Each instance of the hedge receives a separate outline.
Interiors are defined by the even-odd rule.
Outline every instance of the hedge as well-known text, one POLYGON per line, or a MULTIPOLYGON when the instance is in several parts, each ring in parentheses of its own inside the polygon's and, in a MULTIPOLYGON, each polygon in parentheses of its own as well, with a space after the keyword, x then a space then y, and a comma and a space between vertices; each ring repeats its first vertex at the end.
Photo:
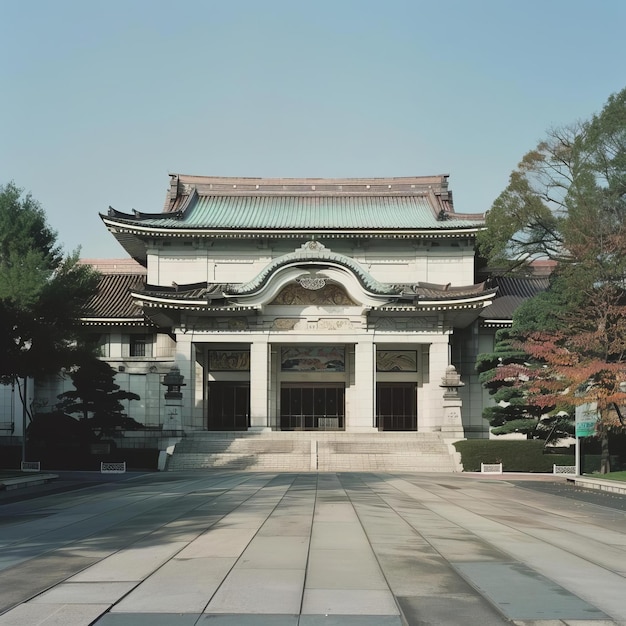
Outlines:
POLYGON ((464 471, 481 471, 481 463, 503 463, 503 471, 514 472, 526 472, 549 473, 553 472, 553 465, 574 465, 574 454, 555 454, 544 451, 544 442, 540 440, 485 440, 474 439, 459 441, 454 444, 457 451, 461 454, 464 471))

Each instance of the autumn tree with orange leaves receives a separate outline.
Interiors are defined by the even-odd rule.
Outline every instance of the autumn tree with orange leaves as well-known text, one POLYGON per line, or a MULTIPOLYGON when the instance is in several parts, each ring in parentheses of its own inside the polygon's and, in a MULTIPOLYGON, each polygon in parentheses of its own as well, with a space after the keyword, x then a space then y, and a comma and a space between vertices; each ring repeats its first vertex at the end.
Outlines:
POLYGON ((541 297, 548 306, 542 324, 533 319, 533 298, 515 316, 513 327, 514 347, 529 357, 521 364, 505 365, 494 375, 504 381, 515 377, 515 384, 531 405, 553 412, 560 407, 596 402, 599 410, 598 434, 603 437, 608 430, 623 427, 619 417, 626 398, 623 388, 626 376, 626 93, 625 89, 610 97, 601 112, 589 120, 550 131, 546 139, 524 157, 510 178, 509 184, 495 202, 486 219, 487 228, 479 237, 479 250, 492 268, 506 273, 523 272, 534 258, 549 258, 557 262, 552 288, 541 297))

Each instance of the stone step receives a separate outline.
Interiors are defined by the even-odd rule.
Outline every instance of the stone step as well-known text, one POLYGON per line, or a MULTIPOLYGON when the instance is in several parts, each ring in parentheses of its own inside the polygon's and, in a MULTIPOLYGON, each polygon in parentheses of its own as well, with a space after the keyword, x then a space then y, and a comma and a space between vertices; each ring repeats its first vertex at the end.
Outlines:
POLYGON ((341 431, 248 431, 205 431, 195 431, 186 435, 197 440, 220 440, 237 439, 278 440, 312 440, 367 440, 371 439, 392 441, 397 440, 414 440, 421 441, 428 440, 441 441, 441 434, 437 432, 395 431, 388 431, 360 433, 353 433, 341 431))
MULTIPOLYGON (((228 445, 224 445, 213 442, 182 442, 176 447, 179 453, 186 452, 190 453, 197 452, 211 453, 252 454, 292 454, 296 453, 308 454, 311 450, 311 441, 301 445, 291 442, 279 442, 278 444, 237 442, 228 445)), ((336 443, 316 442, 318 454, 326 453, 331 454, 351 453, 369 454, 373 453, 384 454, 410 454, 429 455, 447 453, 447 447, 443 444, 429 444, 425 445, 413 444, 396 444, 398 445, 354 442, 336 443)))
POLYGON ((395 471, 452 472, 457 471, 457 462, 439 433, 336 433, 299 432, 235 433, 212 433, 204 431, 189 434, 176 446, 173 456, 169 459, 168 470, 207 469, 227 469, 281 471, 395 471))

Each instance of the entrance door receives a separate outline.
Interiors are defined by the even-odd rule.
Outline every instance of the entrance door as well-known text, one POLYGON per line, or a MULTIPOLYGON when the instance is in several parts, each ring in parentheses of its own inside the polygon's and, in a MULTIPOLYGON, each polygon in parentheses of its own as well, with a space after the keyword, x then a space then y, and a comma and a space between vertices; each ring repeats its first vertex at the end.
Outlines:
POLYGON ((384 431, 415 431, 417 427, 416 396, 416 383, 377 383, 376 406, 376 423, 379 430, 384 431))
POLYGON ((220 430, 225 431, 247 430, 250 423, 250 389, 249 382, 209 382, 208 397, 208 430, 220 430))
POLYGON ((340 430, 344 429, 345 404, 345 389, 343 383, 319 385, 315 384, 308 385, 283 383, 281 390, 280 424, 281 430, 340 430))

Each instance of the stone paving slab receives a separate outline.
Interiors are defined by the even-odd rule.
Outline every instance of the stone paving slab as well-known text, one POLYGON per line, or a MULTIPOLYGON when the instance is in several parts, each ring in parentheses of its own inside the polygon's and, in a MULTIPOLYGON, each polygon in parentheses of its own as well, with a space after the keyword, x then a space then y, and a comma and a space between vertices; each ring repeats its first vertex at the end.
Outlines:
POLYGON ((510 618, 530 620, 568 619, 604 619, 608 616, 593 606, 522 564, 516 563, 483 563, 457 563, 457 568, 468 581, 495 604, 503 614, 510 618))
POLYGON ((33 626, 41 624, 48 626, 85 626, 93 622, 109 608, 110 604, 41 604, 29 603, 18 606, 8 614, 0 615, 0 625, 5 626, 33 626))
POLYGON ((184 613, 193 612, 202 613, 209 599, 216 591, 235 563, 235 558, 204 557, 192 559, 173 559, 154 573, 111 609, 111 613, 184 613))
MULTIPOLYGON (((167 613, 159 614, 149 613, 145 614, 135 613, 128 614, 120 613, 107 613, 95 622, 94 625, 101 626, 195 626, 199 621, 202 615, 191 613, 167 613)), ((284 626, 291 626, 290 624, 284 626)))
POLYGON ((329 550, 311 550, 307 570, 306 589, 319 589, 334 588, 348 590, 361 589, 386 590, 388 586, 380 569, 377 559, 368 550, 348 549, 335 549, 329 550))
MULTIPOLYGON (((449 595, 448 594, 428 596, 408 597, 398 596, 398 601, 405 619, 408 624, 416 626, 429 626, 433 625, 450 626, 510 626, 511 622, 496 610, 471 593, 449 595)), ((560 621, 549 626, 565 626, 560 621)), ((541 626, 533 622, 531 626, 541 626)))
POLYGON ((309 538, 298 536, 256 536, 244 551, 238 562, 238 567, 248 569, 300 569, 304 570, 307 566, 307 562, 309 550, 309 538))
POLYGON ((302 615, 297 626, 404 626, 403 622, 399 616, 394 616, 378 615, 374 616, 352 615, 302 615))
POLYGON ((266 520, 258 532, 258 536, 290 536, 309 537, 311 533, 312 523, 312 515, 295 514, 291 516, 273 516, 266 520))
POLYGON ((300 610, 305 573, 305 569, 255 569, 235 568, 228 575, 205 609, 206 613, 298 614, 300 610))
POLYGON ((215 526, 192 541, 178 554, 178 558, 223 557, 238 557, 247 546, 256 533, 256 528, 232 528, 215 526))
POLYGON ((369 626, 424 626, 428 624, 498 626, 512 622, 522 626, 601 626, 626 623, 626 585, 623 562, 626 528, 623 512, 517 488, 509 483, 449 475, 355 473, 335 474, 187 472, 147 476, 139 481, 4 505, 0 513, 0 540, 10 538, 3 548, 7 563, 0 577, 0 625, 121 626, 369 626))
POLYGON ((187 545, 182 542, 174 542, 156 546, 152 543, 145 542, 134 547, 121 551, 109 556, 90 568, 70 578, 69 582, 81 583, 86 582, 107 582, 130 581, 141 581, 187 545))
POLYGON ((64 582, 41 594, 31 600, 29 604, 37 604, 56 605, 65 604, 69 605, 92 604, 106 604, 111 605, 117 602, 133 589, 135 582, 92 582, 74 583, 64 582))
POLYGON ((306 589, 304 595, 301 611, 303 615, 363 615, 367 616, 380 615, 400 615, 392 593, 388 590, 333 589, 306 589))

